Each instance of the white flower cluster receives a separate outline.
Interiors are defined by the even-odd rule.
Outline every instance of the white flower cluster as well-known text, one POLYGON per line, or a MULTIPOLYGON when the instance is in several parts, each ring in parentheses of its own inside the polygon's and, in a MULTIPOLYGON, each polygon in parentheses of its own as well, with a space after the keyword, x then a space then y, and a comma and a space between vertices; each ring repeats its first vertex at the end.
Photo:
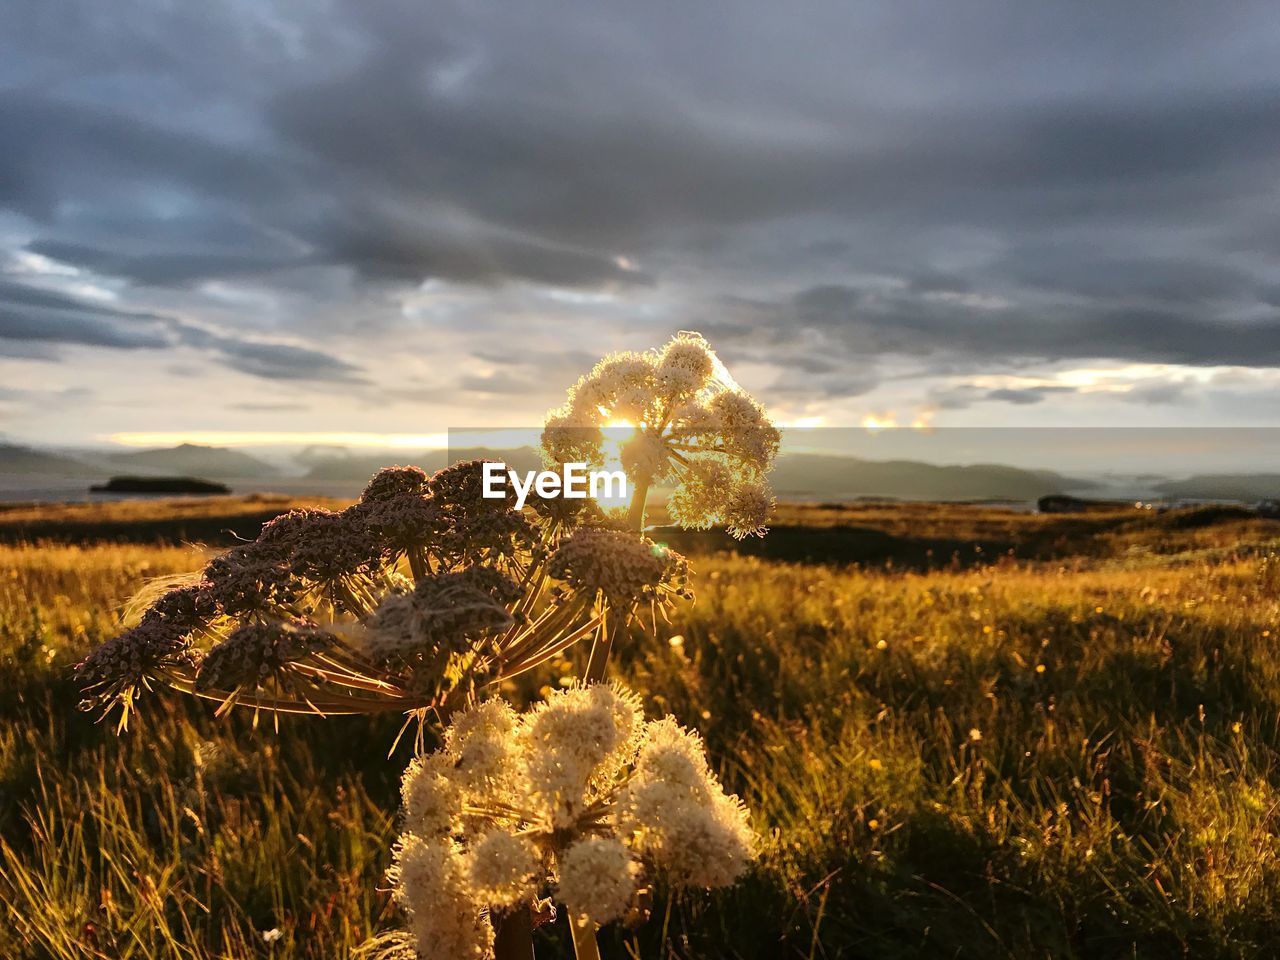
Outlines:
POLYGON ((618 686, 597 684, 557 691, 522 715, 495 698, 453 716, 442 750, 413 761, 402 783, 404 832, 397 846, 391 878, 422 959, 491 956, 491 914, 525 907, 546 893, 562 904, 576 923, 607 923, 620 918, 633 906, 647 873, 662 873, 675 885, 709 888, 732 884, 754 857, 756 839, 739 798, 726 794, 708 766, 700 738, 669 718, 645 723, 638 697, 618 686))
POLYGON ((621 465, 634 485, 670 481, 676 488, 669 507, 676 523, 701 529, 721 522, 737 537, 763 533, 774 501, 764 478, 777 454, 781 436, 760 405, 737 386, 702 336, 682 331, 659 351, 618 353, 605 358, 570 389, 566 404, 548 415, 542 438, 543 454, 548 463, 585 462, 598 466, 604 462, 605 426, 626 422, 636 429, 620 450, 621 465))

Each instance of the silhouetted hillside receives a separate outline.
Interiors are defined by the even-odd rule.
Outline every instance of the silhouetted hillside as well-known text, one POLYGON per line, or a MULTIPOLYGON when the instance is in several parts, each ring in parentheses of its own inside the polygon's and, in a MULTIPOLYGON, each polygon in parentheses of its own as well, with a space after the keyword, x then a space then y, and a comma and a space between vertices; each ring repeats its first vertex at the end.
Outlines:
POLYGON ((1233 500, 1247 502, 1280 497, 1280 474, 1216 474, 1212 475, 1197 475, 1180 481, 1167 481, 1157 484, 1155 488, 1165 496, 1178 499, 1200 499, 1233 500))
POLYGON ((168 474, 217 478, 264 478, 277 476, 278 472, 274 467, 248 454, 232 449, 183 443, 178 447, 109 454, 108 459, 113 463, 127 466, 136 470, 163 472, 168 474))
POLYGON ((0 474, 38 474, 68 476, 95 476, 101 474, 101 470, 74 458, 42 451, 19 445, 0 443, 0 474))

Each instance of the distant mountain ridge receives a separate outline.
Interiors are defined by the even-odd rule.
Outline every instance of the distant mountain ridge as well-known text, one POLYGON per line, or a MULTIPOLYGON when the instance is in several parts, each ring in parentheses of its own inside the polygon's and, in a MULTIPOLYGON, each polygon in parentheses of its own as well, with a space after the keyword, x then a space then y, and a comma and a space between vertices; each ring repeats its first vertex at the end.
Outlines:
POLYGON ((475 459, 502 460, 511 469, 522 471, 542 468, 541 455, 533 447, 524 446, 510 449, 493 449, 476 447, 426 451, 416 455, 368 455, 332 456, 312 458, 305 479, 330 482, 345 481, 366 481, 379 470, 390 465, 414 465, 431 474, 453 462, 475 459))
POLYGON ((1280 474, 1207 474, 1193 476, 1183 480, 1161 482, 1154 486, 1162 495, 1172 498, 1231 500, 1250 502, 1268 499, 1280 499, 1280 474))
POLYGON ((176 447, 114 453, 108 455, 109 461, 135 470, 152 471, 185 476, 205 478, 266 478, 279 476, 279 472, 275 467, 248 454, 233 449, 184 443, 176 447))
POLYGON ((76 458, 39 450, 30 447, 0 442, 0 473, 23 475, 100 476, 104 471, 76 458))
MULTIPOLYGON (((457 460, 481 458, 505 461, 510 468, 523 471, 542 467, 539 452, 529 445, 510 449, 466 448, 405 452, 310 455, 297 461, 306 471, 301 475, 285 471, 240 450, 191 444, 152 450, 54 452, 0 441, 0 475, 19 478, 48 476, 62 481, 83 479, 86 484, 127 468, 129 472, 144 475, 179 475, 204 479, 237 481, 237 491, 269 490, 276 481, 301 494, 314 482, 317 491, 333 496, 348 488, 352 496, 381 468, 395 464, 414 464, 431 473, 457 460)), ((795 500, 852 500, 860 498, 892 498, 908 500, 1001 500, 1030 502, 1049 494, 1068 492, 1087 495, 1102 488, 1092 481, 1045 470, 1032 470, 997 464, 941 465, 911 460, 872 460, 821 453, 782 454, 770 478, 780 498, 795 500)), ((1280 496, 1280 473, 1204 474, 1183 479, 1153 478, 1147 488, 1171 499, 1231 500, 1249 503, 1280 496)), ((39 489, 39 481, 18 480, 17 489, 39 489)), ((1109 490, 1107 497, 1126 496, 1109 490)))
POLYGON ((939 465, 907 460, 878 461, 824 454, 785 454, 779 457, 770 479, 778 494, 795 499, 843 499, 865 497, 889 497, 912 500, 1030 500, 1069 489, 1080 490, 1092 486, 1091 482, 1045 470, 1031 470, 995 464, 939 465))

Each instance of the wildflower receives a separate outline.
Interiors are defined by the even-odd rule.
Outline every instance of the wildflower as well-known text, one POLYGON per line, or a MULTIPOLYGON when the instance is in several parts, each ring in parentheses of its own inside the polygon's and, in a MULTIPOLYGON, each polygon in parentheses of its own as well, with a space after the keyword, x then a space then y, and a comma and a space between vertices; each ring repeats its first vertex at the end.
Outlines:
POLYGON ((442 510, 431 498, 412 490, 392 492, 373 500, 365 499, 352 508, 353 520, 362 524, 380 545, 384 553, 390 558, 425 550, 435 543, 448 527, 448 521, 442 510))
POLYGON ((83 703, 86 708, 120 699, 127 710, 133 697, 147 686, 149 680, 160 677, 170 670, 192 668, 196 661, 186 629, 169 619, 157 616, 144 621, 135 627, 95 648, 76 667, 77 677, 84 689, 93 694, 83 703))
POLYGON ((518 716, 503 700, 490 700, 455 714, 445 734, 445 749, 411 764, 402 784, 405 834, 448 841, 457 836, 468 890, 479 906, 500 909, 537 894, 544 884, 556 880, 556 895, 575 919, 603 923, 623 915, 631 906, 643 865, 660 870, 677 886, 712 887, 731 884, 754 858, 757 842, 739 798, 725 793, 708 766, 700 738, 670 718, 644 723, 638 697, 618 685, 593 684, 549 692, 545 701, 518 716))
POLYGON ((379 659, 421 652, 463 652, 478 640, 511 624, 512 616, 503 604, 519 597, 519 587, 498 571, 470 568, 463 571, 440 574, 420 580, 411 592, 392 594, 386 597, 377 609, 365 641, 368 651, 379 659))
POLYGON ((469 885, 476 899, 481 903, 492 908, 507 908, 530 898, 535 888, 535 878, 540 869, 540 859, 532 843, 527 839, 502 829, 495 829, 484 834, 469 846, 466 859, 469 885))
POLYGON ((381 503, 407 495, 421 495, 426 492, 429 478, 423 470, 415 466, 391 466, 378 471, 365 488, 360 497, 362 503, 381 503))
POLYGON ((565 497, 561 489, 551 496, 544 496, 531 490, 527 503, 540 517, 550 522, 555 531, 567 531, 579 526, 599 524, 605 517, 596 501, 588 497, 565 497))
POLYGON ((604 684, 595 684, 588 686, 576 686, 560 692, 534 707, 522 720, 524 774, 528 788, 538 802, 542 815, 557 829, 571 826, 586 806, 588 790, 593 783, 616 772, 633 750, 631 743, 641 727, 642 713, 638 698, 627 691, 604 684))
POLYGON ((359 512, 308 511, 305 533, 293 543, 288 562, 295 575, 320 584, 334 584, 346 578, 369 573, 380 563, 381 551, 372 535, 360 521, 362 516, 359 512))
POLYGON ((288 564, 288 552, 282 549, 273 541, 257 542, 234 548, 211 561, 206 567, 203 574, 209 598, 221 613, 232 617, 269 611, 292 602, 301 591, 288 564))
POLYGON ((462 794, 450 775, 454 761, 447 754, 437 753, 424 757, 417 757, 410 763, 403 776, 401 792, 406 832, 424 836, 442 836, 451 832, 454 822, 461 812, 462 794))
POLYGON ((731 535, 737 539, 743 539, 751 535, 763 536, 768 529, 766 524, 774 508, 775 500, 770 489, 763 481, 755 480, 742 483, 734 489, 725 506, 724 513, 726 528, 731 535))
POLYGON ((286 622, 251 622, 243 624, 208 652, 201 663, 196 682, 198 687, 230 690, 242 685, 263 685, 269 678, 284 682, 289 664, 305 659, 315 651, 326 649, 335 643, 335 638, 308 621, 294 620, 286 622))
POLYGON ((516 748, 513 736, 517 721, 515 711, 504 701, 495 697, 455 716, 445 734, 445 748, 456 761, 457 774, 463 784, 472 787, 505 783, 511 773, 510 760, 516 748))
POLYGON ((646 725, 645 737, 632 778, 620 792, 616 817, 619 831, 630 839, 632 847, 679 884, 710 888, 728 885, 740 875, 755 855, 755 837, 747 822, 746 813, 737 797, 725 794, 707 766, 699 739, 669 719, 646 725))
POLYGON ((392 868, 389 873, 397 903, 409 914, 411 931, 416 942, 417 954, 421 960, 488 960, 492 955, 493 930, 471 892, 463 859, 457 845, 447 840, 429 840, 410 834, 401 838, 394 851, 392 868))
POLYGON ((612 604, 624 607, 646 595, 653 595, 660 585, 670 583, 682 590, 687 574, 687 564, 682 556, 641 536, 632 533, 601 528, 584 528, 576 531, 561 544, 550 560, 548 569, 551 576, 567 583, 573 591, 592 599, 601 594, 612 604))
POLYGON ((207 584, 200 582, 168 591, 153 603, 143 615, 142 622, 160 621, 193 631, 206 624, 216 613, 216 605, 209 593, 207 584))
POLYGON ((484 498, 483 464, 490 461, 476 459, 456 463, 439 471, 430 477, 427 483, 428 491, 440 507, 447 512, 463 516, 473 515, 479 512, 500 512, 510 509, 514 504, 514 493, 505 487, 506 497, 484 498))
POLYGON ((573 844, 559 857, 557 895, 575 921, 581 925, 587 921, 603 924, 621 917, 629 907, 636 889, 639 866, 632 858, 626 846, 617 839, 604 837, 587 837, 573 844))
POLYGON ((674 480, 671 515, 678 524, 702 528, 725 521, 736 537, 762 533, 773 500, 763 480, 779 450, 780 436, 760 405, 734 384, 705 340, 696 333, 680 332, 660 351, 643 354, 625 353, 607 357, 569 389, 566 403, 548 416, 542 438, 543 457, 549 464, 579 461, 599 466, 604 459, 604 425, 623 420, 636 431, 619 452, 622 465, 632 483, 643 489, 652 481, 674 480))

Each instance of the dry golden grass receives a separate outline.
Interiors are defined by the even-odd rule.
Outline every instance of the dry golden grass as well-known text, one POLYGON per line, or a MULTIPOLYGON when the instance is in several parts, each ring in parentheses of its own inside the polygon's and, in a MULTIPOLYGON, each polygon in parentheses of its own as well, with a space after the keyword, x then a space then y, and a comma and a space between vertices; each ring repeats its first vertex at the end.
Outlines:
MULTIPOLYGON (((760 865, 742 886, 721 896, 659 897, 654 919, 637 933, 605 936, 606 956, 691 957, 1270 957, 1280 913, 1280 764, 1280 526, 1224 514, 1146 514, 1050 519, 975 507, 893 506, 787 511, 782 526, 873 529, 899 547, 917 540, 1013 542, 1015 553, 983 553, 933 570, 799 563, 723 554, 696 558, 696 600, 653 640, 619 648, 618 675, 648 696, 650 707, 702 728, 728 785, 744 794, 768 840, 760 865)), ((0 957, 348 957, 366 936, 393 923, 380 882, 394 828, 389 814, 403 754, 386 763, 395 720, 282 718, 279 731, 242 715, 216 722, 206 705, 160 694, 144 705, 138 728, 121 738, 77 712, 68 668, 88 646, 113 633, 122 602, 148 578, 196 569, 204 552, 183 546, 93 543, 91 511, 62 513, 79 543, 0 544, 0 902, 0 957)), ((108 517, 109 536, 125 521, 170 541, 164 521, 133 503, 108 517)), ((526 696, 575 672, 577 652, 510 694, 526 696)), ((540 948, 552 957, 564 932, 552 927, 540 948)))

